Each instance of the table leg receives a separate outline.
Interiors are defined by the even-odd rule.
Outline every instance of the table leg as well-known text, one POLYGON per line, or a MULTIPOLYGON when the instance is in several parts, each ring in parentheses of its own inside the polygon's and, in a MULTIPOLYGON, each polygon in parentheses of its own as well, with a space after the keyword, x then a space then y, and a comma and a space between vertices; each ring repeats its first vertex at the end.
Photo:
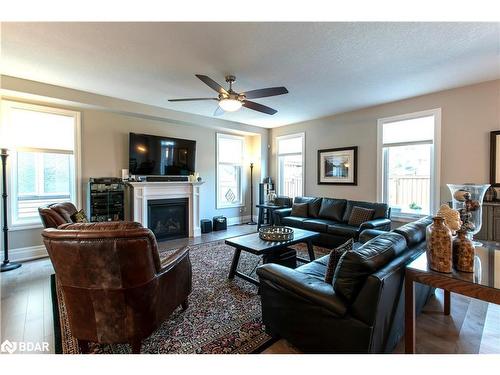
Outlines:
POLYGON ((444 315, 450 315, 451 307, 451 294, 449 291, 445 290, 444 291, 444 315))
POLYGON ((262 227, 264 215, 264 209, 260 207, 259 206, 258 222, 257 229, 260 229, 262 227))
POLYGON ((405 284, 405 354, 415 354, 415 284, 412 277, 406 271, 405 284))
POLYGON ((228 277, 229 280, 233 279, 236 273, 237 267, 238 265, 241 252, 242 251, 238 248, 235 248, 235 250, 231 265, 230 270, 228 277))
POLYGON ((311 261, 315 260, 315 256, 312 242, 310 239, 308 242, 307 240, 307 245, 309 257, 310 261, 311 261))
POLYGON ((274 226, 274 212, 275 211, 267 209, 269 210, 268 211, 269 222, 271 226, 274 226))

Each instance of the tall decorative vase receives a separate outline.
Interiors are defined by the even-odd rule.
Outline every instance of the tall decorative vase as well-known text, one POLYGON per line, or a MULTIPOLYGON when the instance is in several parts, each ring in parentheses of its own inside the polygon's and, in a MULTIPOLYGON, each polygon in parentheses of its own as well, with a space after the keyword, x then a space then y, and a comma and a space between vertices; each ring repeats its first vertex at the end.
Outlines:
MULTIPOLYGON (((480 231, 482 224, 482 207, 484 196, 490 185, 488 184, 447 184, 452 196, 452 207, 460 212, 462 223, 462 229, 466 231, 469 238, 473 240, 473 236, 480 231)), ((481 246, 481 243, 473 241, 476 246, 481 246)))
POLYGON ((474 272, 474 264, 475 248, 473 242, 467 237, 467 233, 463 230, 459 230, 456 236, 453 241, 453 266, 456 270, 464 272, 474 272))
POLYGON ((437 216, 433 218, 433 223, 428 226, 426 230, 427 256, 428 265, 432 270, 445 273, 452 273, 452 234, 450 229, 445 224, 445 218, 437 216))

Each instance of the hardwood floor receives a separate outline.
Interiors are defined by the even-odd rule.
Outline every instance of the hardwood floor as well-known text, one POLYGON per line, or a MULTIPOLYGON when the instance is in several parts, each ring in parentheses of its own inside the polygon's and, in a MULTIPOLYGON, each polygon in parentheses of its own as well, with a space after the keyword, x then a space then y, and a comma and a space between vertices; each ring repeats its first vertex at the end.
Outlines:
MULTIPOLYGON (((417 327, 416 332, 418 353, 493 353, 500 354, 500 306, 461 296, 452 293, 452 311, 450 317, 442 314, 443 302, 442 291, 437 291, 435 297, 431 299, 417 319, 417 327)), ((51 295, 49 275, 54 272, 49 258, 45 258, 23 263, 22 267, 16 270, 0 274, 1 290, 1 340, 38 342, 47 341, 49 345, 49 353, 54 353, 54 340, 51 295)), ((160 248, 174 248, 186 245, 210 242, 256 231, 256 226, 240 225, 229 227, 227 231, 213 232, 194 239, 182 239, 159 243, 160 248)), ((267 349, 264 353, 299 353, 299 351, 284 340, 280 340, 267 349)), ((395 349, 395 353, 404 353, 404 343, 402 340, 395 349)))

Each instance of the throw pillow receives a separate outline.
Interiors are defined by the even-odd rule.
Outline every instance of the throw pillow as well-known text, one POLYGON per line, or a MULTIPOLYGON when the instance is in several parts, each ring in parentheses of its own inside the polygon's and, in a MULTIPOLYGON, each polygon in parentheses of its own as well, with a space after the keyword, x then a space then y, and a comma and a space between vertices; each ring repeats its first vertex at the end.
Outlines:
POLYGON ((83 209, 81 210, 76 212, 72 215, 71 216, 71 220, 75 223, 87 223, 89 222, 83 209))
POLYGON ((371 220, 374 214, 375 210, 371 209, 369 209, 357 206, 354 206, 351 212, 351 214, 349 218, 348 225, 355 226, 359 226, 363 223, 367 221, 371 220))
POLYGON ((308 215, 308 203, 294 203, 292 207, 291 216, 302 217, 307 217, 308 215))
POLYGON ((340 259, 344 253, 353 249, 354 242, 352 238, 343 244, 331 250, 325 276, 325 283, 332 283, 335 271, 340 259))

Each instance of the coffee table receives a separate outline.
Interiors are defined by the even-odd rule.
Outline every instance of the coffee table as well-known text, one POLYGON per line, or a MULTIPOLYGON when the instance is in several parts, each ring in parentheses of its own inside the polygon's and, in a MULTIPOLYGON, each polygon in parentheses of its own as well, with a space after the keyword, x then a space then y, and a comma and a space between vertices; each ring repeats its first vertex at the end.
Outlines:
POLYGON ((475 248, 475 273, 469 273, 454 271, 450 274, 433 271, 427 265, 427 257, 425 253, 406 266, 405 279, 405 350, 407 354, 415 353, 415 299, 414 294, 416 282, 444 290, 444 315, 450 315, 451 303, 450 292, 456 293, 491 303, 500 304, 500 243, 496 242, 480 241, 483 245, 475 248))
POLYGON ((306 263, 315 259, 312 242, 315 237, 319 236, 319 233, 301 229, 293 228, 294 232, 294 238, 289 241, 280 241, 278 242, 261 240, 258 233, 253 233, 232 238, 225 240, 225 243, 235 248, 235 250, 230 269, 228 279, 232 279, 236 276, 258 286, 259 284, 258 280, 240 272, 237 269, 241 252, 244 251, 251 253, 255 255, 261 256, 282 250, 292 245, 300 243, 306 243, 308 248, 309 260, 297 257, 298 260, 306 263))

